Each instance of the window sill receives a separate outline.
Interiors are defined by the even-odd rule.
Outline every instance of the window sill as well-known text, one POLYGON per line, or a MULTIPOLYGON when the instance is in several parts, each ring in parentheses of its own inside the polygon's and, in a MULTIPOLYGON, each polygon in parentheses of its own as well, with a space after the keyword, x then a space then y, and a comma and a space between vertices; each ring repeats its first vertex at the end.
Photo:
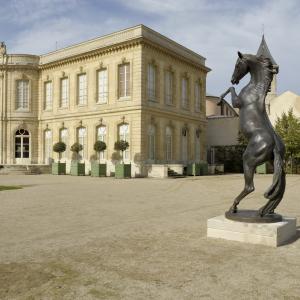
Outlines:
POLYGON ((96 105, 107 105, 109 103, 107 102, 96 102, 96 105))
POLYGON ((52 112, 54 110, 51 108, 46 108, 48 109, 44 109, 43 112, 52 112))
POLYGON ((67 107, 59 107, 58 110, 65 110, 69 109, 69 106, 65 106, 67 107))
POLYGON ((30 112, 29 108, 19 108, 14 111, 16 112, 30 112))
POLYGON ((77 104, 77 107, 80 107, 78 108, 83 107, 87 107, 88 106, 87 103, 85 104, 77 104))
POLYGON ((154 103, 158 103, 160 102, 156 99, 149 99, 148 97, 148 102, 154 103))
POLYGON ((131 100, 131 96, 127 96, 125 97, 120 97, 119 96, 118 101, 130 101, 131 100))

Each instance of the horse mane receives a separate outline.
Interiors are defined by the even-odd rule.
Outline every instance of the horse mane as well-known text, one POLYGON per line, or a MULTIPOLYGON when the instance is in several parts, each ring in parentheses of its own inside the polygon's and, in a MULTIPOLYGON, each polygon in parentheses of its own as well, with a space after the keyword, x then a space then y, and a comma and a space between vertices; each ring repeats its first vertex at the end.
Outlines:
POLYGON ((262 56, 258 56, 260 57, 257 57, 258 62, 261 64, 265 72, 264 73, 264 82, 266 83, 266 87, 267 87, 266 93, 270 91, 271 89, 271 84, 273 79, 274 73, 275 75, 274 67, 270 59, 266 57, 262 56))

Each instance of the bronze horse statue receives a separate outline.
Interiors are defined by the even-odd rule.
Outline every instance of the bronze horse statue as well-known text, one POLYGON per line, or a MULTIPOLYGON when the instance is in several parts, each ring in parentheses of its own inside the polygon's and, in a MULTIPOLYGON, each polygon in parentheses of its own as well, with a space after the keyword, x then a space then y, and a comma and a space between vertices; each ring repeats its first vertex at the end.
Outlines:
POLYGON ((253 180, 256 167, 261 164, 268 161, 272 161, 274 168, 273 182, 269 189, 264 193, 264 197, 269 200, 264 206, 260 208, 257 215, 261 217, 273 214, 275 209, 283 198, 286 182, 285 178, 284 163, 285 147, 281 139, 276 133, 269 120, 265 107, 265 99, 270 87, 275 72, 270 59, 263 56, 259 56, 248 54, 243 54, 238 51, 238 57, 232 77, 231 84, 237 84, 249 72, 251 76, 250 82, 244 87, 238 95, 237 94, 234 87, 230 87, 225 93, 220 96, 221 100, 229 93, 231 93, 232 103, 233 107, 239 108, 240 116, 240 130, 248 140, 248 144, 243 155, 243 164, 245 185, 243 190, 235 199, 229 211, 231 213, 237 213, 237 207, 241 200, 255 189, 253 180))

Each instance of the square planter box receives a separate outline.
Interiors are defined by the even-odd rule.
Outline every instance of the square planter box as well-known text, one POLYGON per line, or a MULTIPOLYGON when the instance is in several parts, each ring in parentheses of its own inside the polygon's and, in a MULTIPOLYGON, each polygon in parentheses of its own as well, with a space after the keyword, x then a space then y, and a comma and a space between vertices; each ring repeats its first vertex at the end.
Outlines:
POLYGON ((91 176, 94 177, 102 177, 106 176, 106 164, 100 164, 97 162, 92 162, 91 165, 91 176))
POLYGON ((200 176, 201 174, 201 167, 200 163, 191 163, 187 165, 187 175, 190 176, 200 176))
POLYGON ((59 162, 55 163, 56 162, 52 163, 52 174, 55 175, 65 175, 66 173, 66 163, 61 163, 59 162))
POLYGON ((269 174, 273 172, 273 168, 271 164, 272 163, 267 162, 265 163, 264 163, 256 167, 256 173, 259 174, 269 174))
POLYGON ((115 178, 131 178, 131 164, 117 164, 115 167, 115 178))
POLYGON ((203 161, 199 163, 200 165, 200 175, 208 175, 208 163, 204 161, 203 161))
POLYGON ((81 163, 76 161, 72 161, 71 164, 70 174, 74 176, 81 176, 79 175, 84 176, 85 174, 85 163, 81 163))

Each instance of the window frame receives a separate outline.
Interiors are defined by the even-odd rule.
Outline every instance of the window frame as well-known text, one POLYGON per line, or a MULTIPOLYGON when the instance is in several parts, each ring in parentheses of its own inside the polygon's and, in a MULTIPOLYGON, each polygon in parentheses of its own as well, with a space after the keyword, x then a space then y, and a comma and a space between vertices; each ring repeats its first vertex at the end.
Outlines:
MULTIPOLYGON (((21 78, 20 79, 16 79, 15 84, 16 84, 15 89, 15 110, 18 111, 23 111, 28 112, 30 111, 31 103, 30 105, 31 95, 31 82, 29 79, 25 79, 21 78), (22 106, 18 106, 21 101, 19 101, 19 83, 21 83, 21 82, 25 83, 26 81, 27 85, 27 105, 28 106, 24 107, 24 99, 22 99, 22 106)), ((25 91, 21 92, 24 93, 24 92, 25 91)))

